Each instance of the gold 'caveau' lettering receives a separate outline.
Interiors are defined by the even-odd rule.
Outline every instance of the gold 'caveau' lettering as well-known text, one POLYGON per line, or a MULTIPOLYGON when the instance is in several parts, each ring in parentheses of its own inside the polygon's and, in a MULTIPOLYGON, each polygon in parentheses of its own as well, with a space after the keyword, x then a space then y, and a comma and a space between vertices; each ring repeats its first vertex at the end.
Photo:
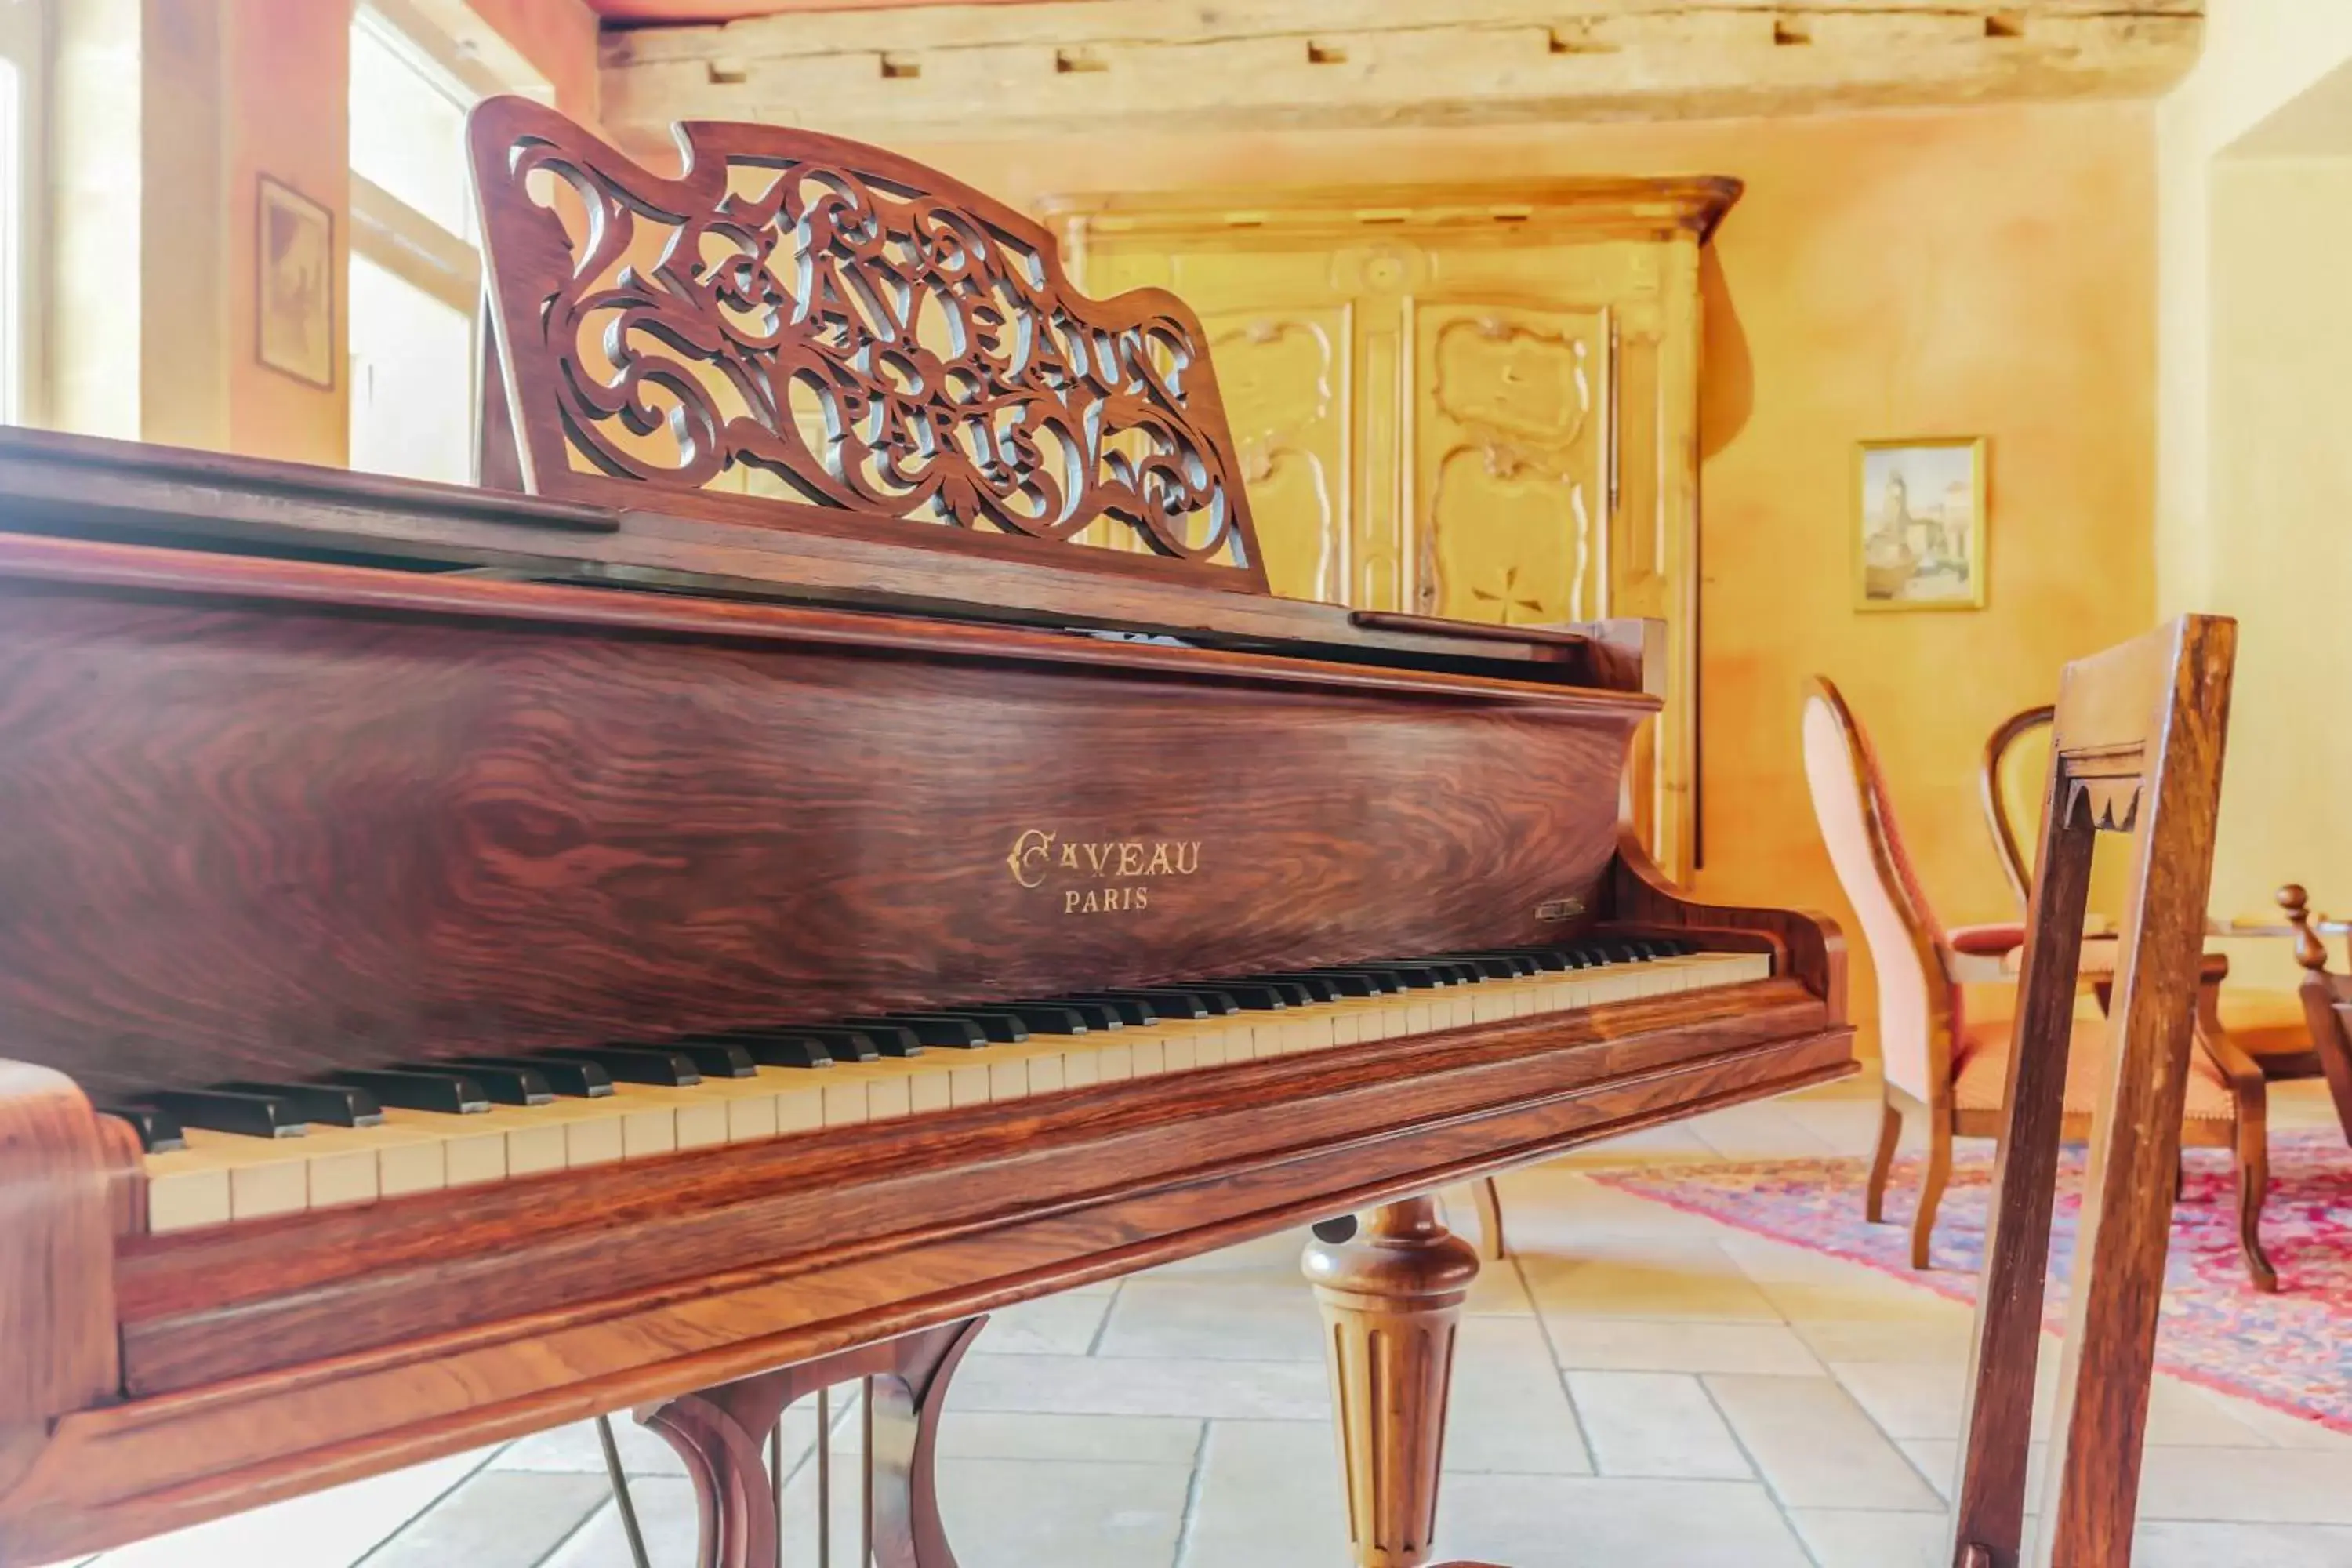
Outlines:
POLYGON ((1200 872, 1202 841, 1131 839, 1091 841, 1066 839, 1055 830, 1028 828, 1018 834, 1004 861, 1013 879, 1024 889, 1038 889, 1056 881, 1064 915, 1077 916, 1139 912, 1150 908, 1150 879, 1192 877, 1200 872))

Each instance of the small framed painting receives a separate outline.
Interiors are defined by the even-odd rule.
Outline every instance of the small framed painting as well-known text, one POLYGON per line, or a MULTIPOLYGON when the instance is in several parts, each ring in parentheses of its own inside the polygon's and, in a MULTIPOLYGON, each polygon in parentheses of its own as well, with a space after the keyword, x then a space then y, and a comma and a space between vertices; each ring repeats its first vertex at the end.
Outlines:
POLYGON ((1958 437, 1859 442, 1855 465, 1854 605, 1860 610, 1975 609, 1986 603, 1986 440, 1982 437, 1958 437))
POLYGON ((260 177, 257 238, 257 355, 263 364, 318 387, 333 387, 333 218, 328 210, 265 174, 260 177))

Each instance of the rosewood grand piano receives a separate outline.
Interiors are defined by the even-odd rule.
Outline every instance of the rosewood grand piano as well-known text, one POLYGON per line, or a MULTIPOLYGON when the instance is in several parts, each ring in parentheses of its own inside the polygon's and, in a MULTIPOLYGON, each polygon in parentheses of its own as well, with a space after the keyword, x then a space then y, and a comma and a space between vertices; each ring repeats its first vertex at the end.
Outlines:
POLYGON ((948 178, 871 147, 772 127, 685 125, 683 175, 654 176, 541 107, 499 100, 470 125, 493 297, 483 489, 34 433, 0 437, 0 1564, 35 1564, 588 1415, 634 1408, 684 1454, 702 1496, 706 1563, 772 1563, 778 1517, 759 1444, 784 1403, 828 1383, 872 1379, 874 1561, 948 1568, 928 1464, 941 1391, 990 1309, 1318 1220, 1307 1266, 1327 1313, 1358 1563, 1410 1565, 1429 1552, 1452 1330, 1476 1255, 1438 1225, 1432 1192, 1604 1136, 1850 1071, 1840 940, 1815 917, 1694 904, 1656 874, 1620 819, 1620 778, 1636 728, 1658 706, 1644 625, 1504 629, 1357 612, 1268 596, 1201 325, 1165 293, 1081 298, 1039 226, 948 178))

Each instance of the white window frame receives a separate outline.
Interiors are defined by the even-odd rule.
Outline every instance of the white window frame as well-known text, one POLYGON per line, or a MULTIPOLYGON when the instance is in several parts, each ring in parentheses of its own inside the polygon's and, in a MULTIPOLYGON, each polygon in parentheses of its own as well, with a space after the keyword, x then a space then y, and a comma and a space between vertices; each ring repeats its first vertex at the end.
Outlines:
POLYGON ((0 57, 13 66, 16 89, 10 123, 0 125, 1 153, 12 161, 21 199, 13 209, 0 210, 0 425, 37 423, 46 410, 46 311, 47 176, 47 79, 49 53, 45 0, 0 0, 0 57))
MULTIPOLYGON (((469 322, 467 405, 478 445, 479 433, 484 316, 481 258, 476 235, 455 233, 354 170, 350 171, 350 247, 352 257, 366 258, 460 312, 469 322)), ((362 0, 354 9, 352 24, 437 82, 452 98, 469 102, 503 93, 519 93, 551 103, 552 86, 459 0, 362 0)), ((358 391, 356 374, 347 377, 354 399, 358 391)))

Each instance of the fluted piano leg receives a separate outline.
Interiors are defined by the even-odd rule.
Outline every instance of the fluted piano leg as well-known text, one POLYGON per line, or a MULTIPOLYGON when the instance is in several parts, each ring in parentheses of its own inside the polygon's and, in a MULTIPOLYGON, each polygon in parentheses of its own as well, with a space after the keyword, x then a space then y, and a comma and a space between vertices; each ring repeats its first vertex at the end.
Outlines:
POLYGON ((938 1422, 952 1374, 987 1320, 973 1318, 875 1345, 738 1380, 640 1409, 637 1419, 665 1438, 682 1458, 698 1496, 700 1568, 776 1568, 781 1531, 776 1502, 779 1489, 763 1455, 763 1441, 787 1406, 819 1389, 866 1378, 870 1421, 863 1485, 866 1524, 856 1562, 865 1568, 867 1539, 875 1568, 956 1568, 939 1512, 934 1465, 938 1422))
POLYGON ((1355 1563, 1361 1568, 1414 1568, 1428 1558, 1433 1532, 1454 1337, 1462 1304, 1480 1266, 1476 1250, 1439 1224, 1434 1200, 1424 1195, 1374 1209, 1352 1241, 1310 1243, 1303 1263, 1321 1305, 1355 1563))

